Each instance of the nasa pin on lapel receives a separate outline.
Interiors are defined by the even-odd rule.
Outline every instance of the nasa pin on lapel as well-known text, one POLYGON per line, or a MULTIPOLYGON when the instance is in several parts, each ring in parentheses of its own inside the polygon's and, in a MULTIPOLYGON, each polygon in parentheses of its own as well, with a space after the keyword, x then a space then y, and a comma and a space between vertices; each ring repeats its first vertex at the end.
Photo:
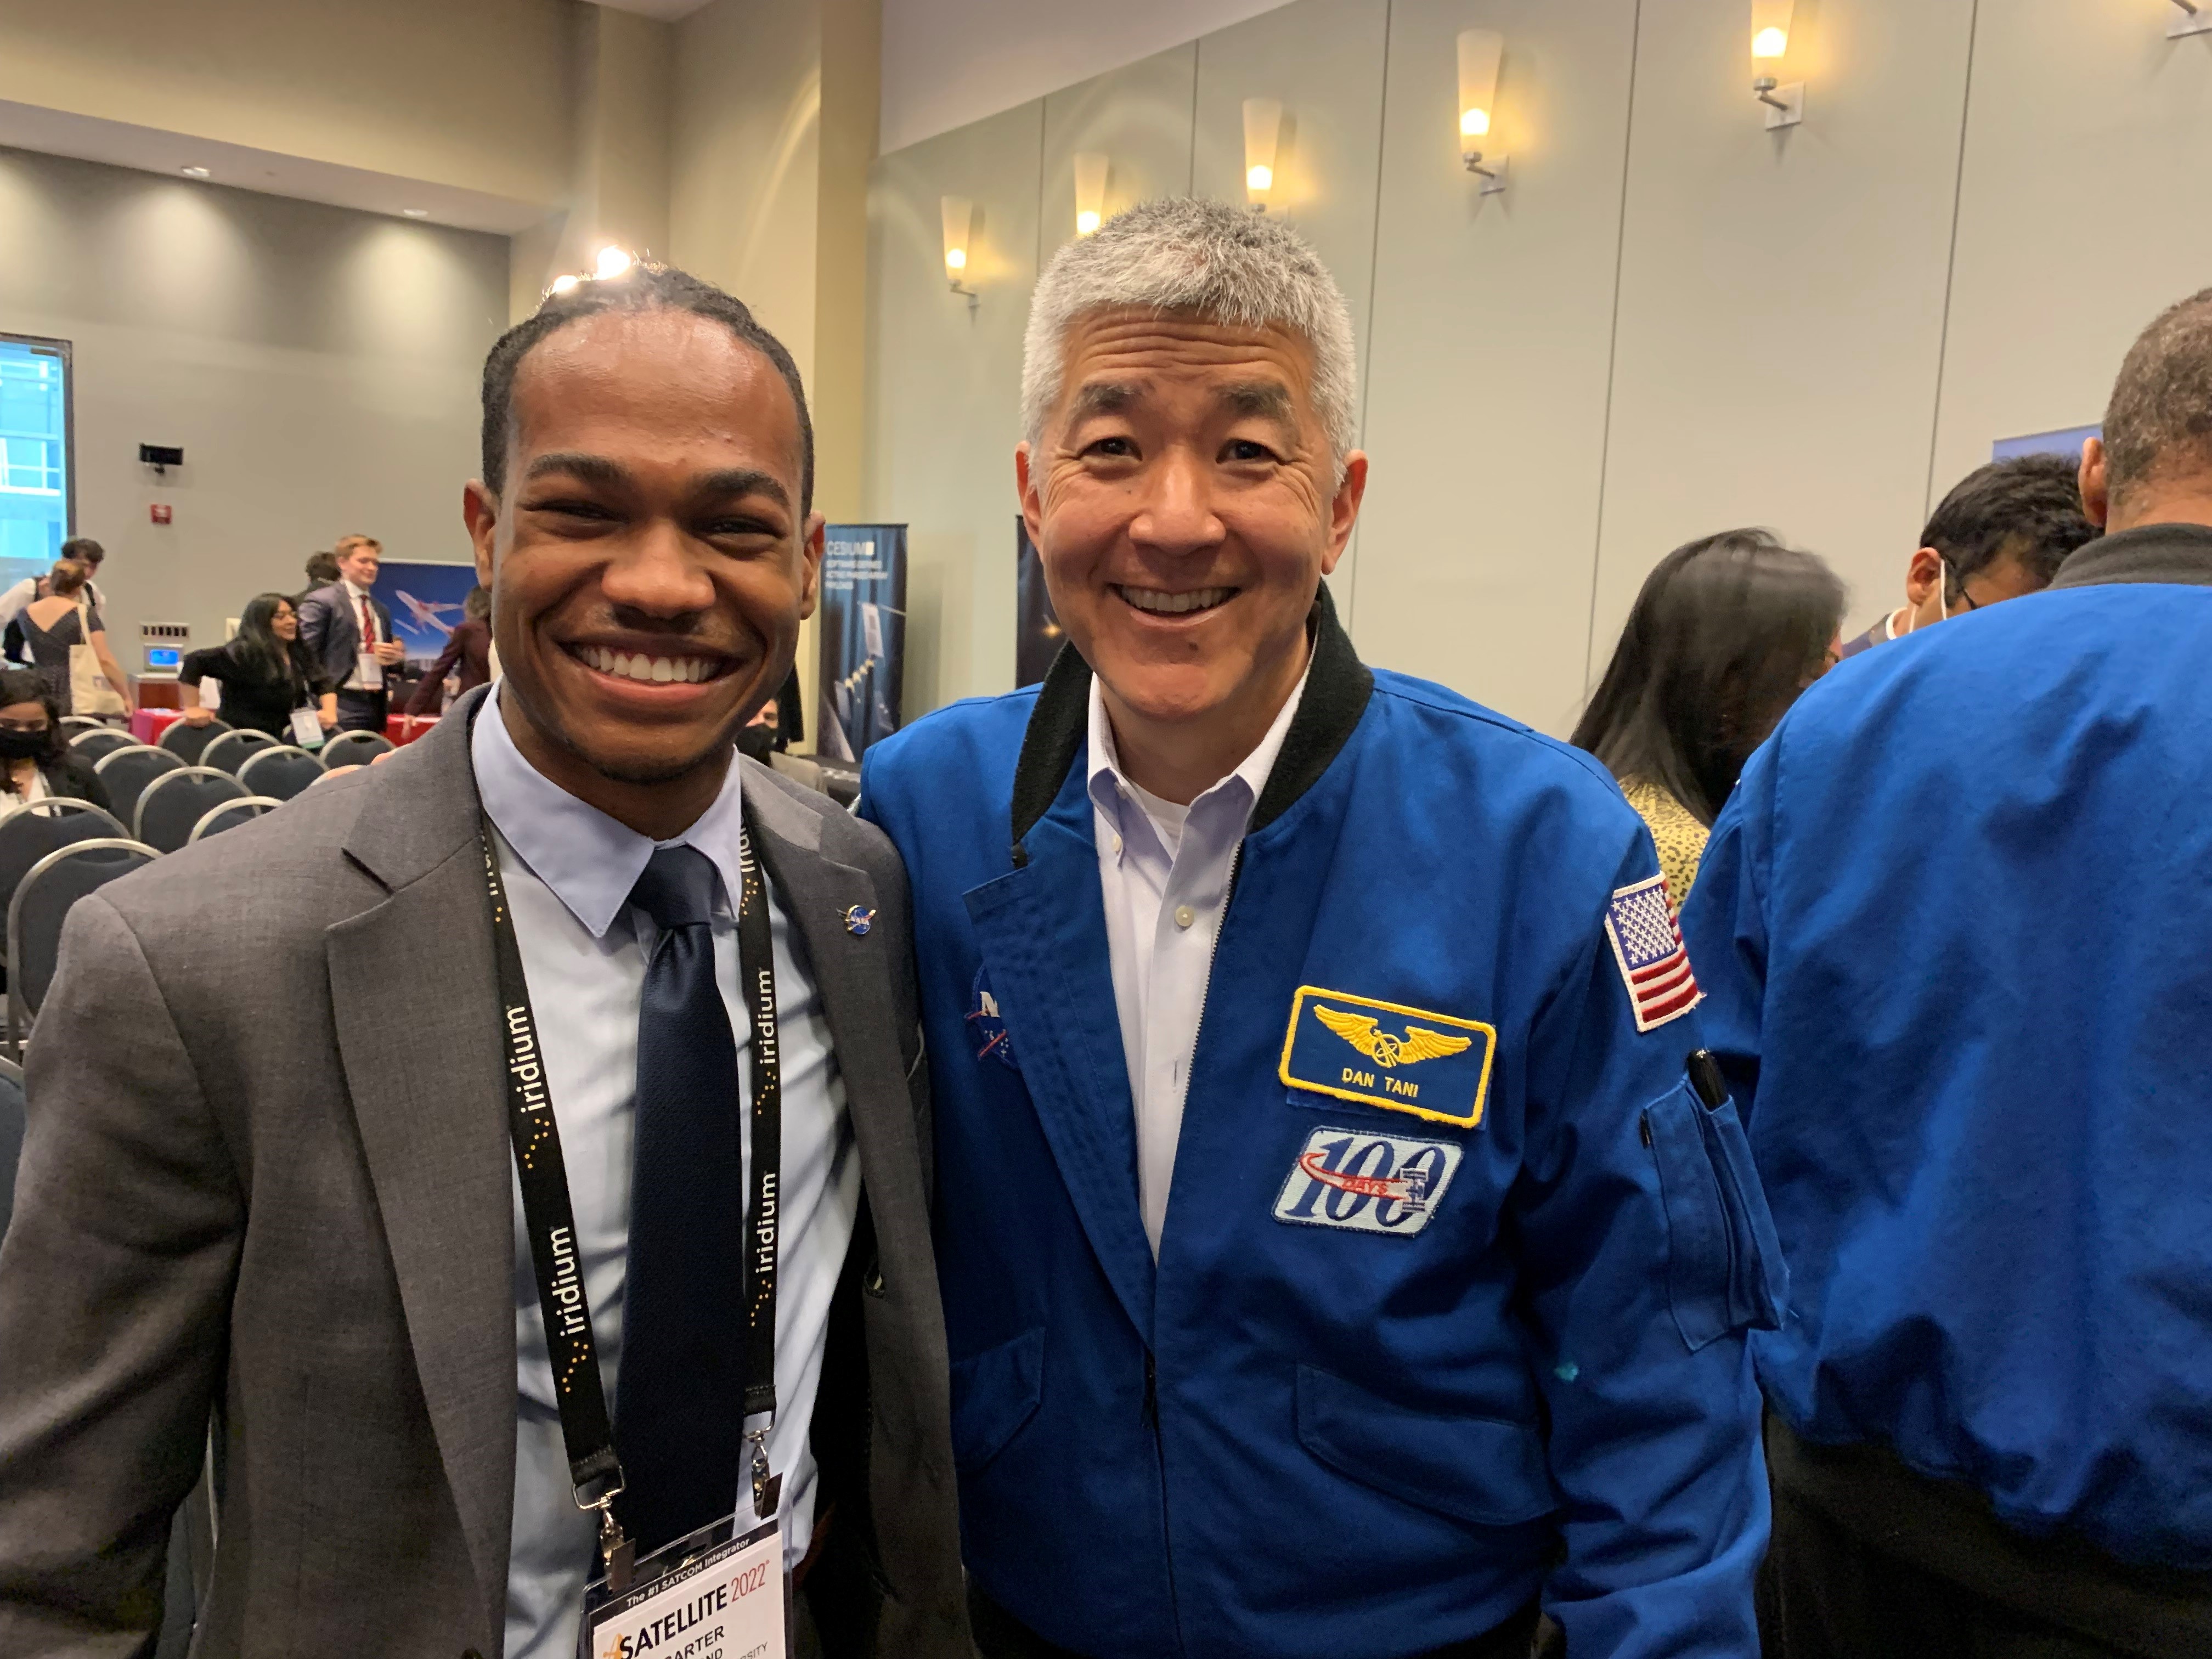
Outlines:
POLYGON ((843 913, 842 921, 848 933, 857 937, 865 937, 871 932, 875 911, 872 908, 854 904, 843 913))

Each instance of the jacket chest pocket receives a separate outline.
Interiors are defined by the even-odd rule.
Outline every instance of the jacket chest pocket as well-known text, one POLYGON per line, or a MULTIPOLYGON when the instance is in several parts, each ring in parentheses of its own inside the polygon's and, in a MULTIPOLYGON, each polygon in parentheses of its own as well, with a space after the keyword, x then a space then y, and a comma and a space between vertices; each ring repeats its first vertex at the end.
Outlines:
POLYGON ((1753 1163, 1746 1134, 1731 1100, 1709 1110, 1686 1082, 1644 1109, 1642 1136, 1655 1158, 1666 1217, 1668 1242, 1668 1289, 1672 1312, 1686 1345, 1694 1351, 1733 1331, 1748 1328, 1779 1329, 1789 1278, 1769 1209, 1753 1163))

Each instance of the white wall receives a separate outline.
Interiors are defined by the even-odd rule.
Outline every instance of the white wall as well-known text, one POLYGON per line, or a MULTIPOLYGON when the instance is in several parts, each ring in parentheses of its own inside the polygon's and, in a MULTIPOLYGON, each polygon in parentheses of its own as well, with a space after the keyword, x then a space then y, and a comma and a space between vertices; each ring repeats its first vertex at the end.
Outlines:
POLYGON ((389 559, 465 562, 470 553, 459 514, 461 487, 476 470, 478 373, 507 314, 507 240, 24 152, 0 149, 0 331, 70 339, 74 346, 77 531, 105 544, 111 644, 127 669, 137 665, 141 622, 185 622, 196 645, 222 641, 223 622, 257 591, 301 589, 305 557, 350 531, 379 536, 389 559), (187 465, 162 481, 137 460, 141 441, 183 446, 187 465), (156 501, 173 507, 173 524, 152 526, 148 508, 156 501))
POLYGON ((1282 0, 1117 0, 1110 5, 1083 5, 1048 0, 884 0, 881 143, 887 152, 1014 107, 1276 7, 1282 0))
POLYGON ((1020 326, 1036 261, 1072 233, 1071 152, 1107 149, 1119 198, 1186 186, 1240 201, 1236 106, 1245 95, 1279 96, 1295 133, 1284 206, 1337 271, 1362 329, 1370 485, 1356 554, 1336 585, 1363 655, 1449 684, 1550 731, 1567 730, 1650 567, 1686 538, 1758 523, 1828 557, 1852 586, 1851 627, 1891 605, 1931 502, 2006 436, 2095 422, 2126 343, 2160 307, 2212 282, 2212 222, 2197 210, 2196 159, 2212 147, 2212 37, 2166 40, 2170 0, 1801 0, 1784 78, 1808 83, 1804 125, 1770 133, 1753 98, 1742 0, 1299 0, 883 157, 875 170, 869 517, 912 522, 920 586, 946 605, 946 625, 917 655, 908 714, 1012 682, 1013 417, 1020 326), (1482 199, 1456 157, 1455 33, 1485 23, 1506 33, 1498 145, 1513 156, 1507 194, 1482 199), (936 238, 939 195, 972 196, 988 224, 1038 240, 994 257, 975 321, 945 290, 936 238))

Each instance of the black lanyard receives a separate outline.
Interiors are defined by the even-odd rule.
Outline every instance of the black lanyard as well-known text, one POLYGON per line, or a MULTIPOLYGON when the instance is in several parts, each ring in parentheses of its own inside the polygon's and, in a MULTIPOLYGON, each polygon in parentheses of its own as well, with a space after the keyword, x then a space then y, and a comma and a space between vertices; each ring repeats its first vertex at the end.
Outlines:
MULTIPOLYGON (((613 1515, 612 1504, 624 1488, 597 1358, 562 1148, 523 965, 489 823, 480 828, 495 942, 511 1133, 574 1497, 580 1509, 599 1511, 602 1556, 615 1591, 627 1588, 632 1547, 613 1515)), ((740 826, 739 969, 753 1022, 750 1178, 748 1183, 745 1417, 766 1416, 763 1425, 750 1431, 756 1512, 764 1519, 775 1512, 781 1479, 771 1473, 764 1446, 776 1411, 775 1363, 781 1145, 781 1097, 774 964, 765 884, 753 854, 749 826, 740 826)))

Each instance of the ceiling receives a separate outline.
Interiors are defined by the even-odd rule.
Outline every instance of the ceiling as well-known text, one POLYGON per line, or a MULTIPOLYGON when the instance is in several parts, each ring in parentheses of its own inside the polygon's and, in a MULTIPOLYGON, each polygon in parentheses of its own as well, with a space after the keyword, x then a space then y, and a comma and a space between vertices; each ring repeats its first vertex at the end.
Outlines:
POLYGON ((548 207, 476 191, 56 110, 0 100, 0 145, 178 176, 185 167, 207 167, 208 182, 396 216, 415 217, 459 228, 510 235, 543 222, 548 207))
POLYGON ((601 5, 664 21, 673 21, 688 15, 708 3, 708 0, 595 0, 601 5))

